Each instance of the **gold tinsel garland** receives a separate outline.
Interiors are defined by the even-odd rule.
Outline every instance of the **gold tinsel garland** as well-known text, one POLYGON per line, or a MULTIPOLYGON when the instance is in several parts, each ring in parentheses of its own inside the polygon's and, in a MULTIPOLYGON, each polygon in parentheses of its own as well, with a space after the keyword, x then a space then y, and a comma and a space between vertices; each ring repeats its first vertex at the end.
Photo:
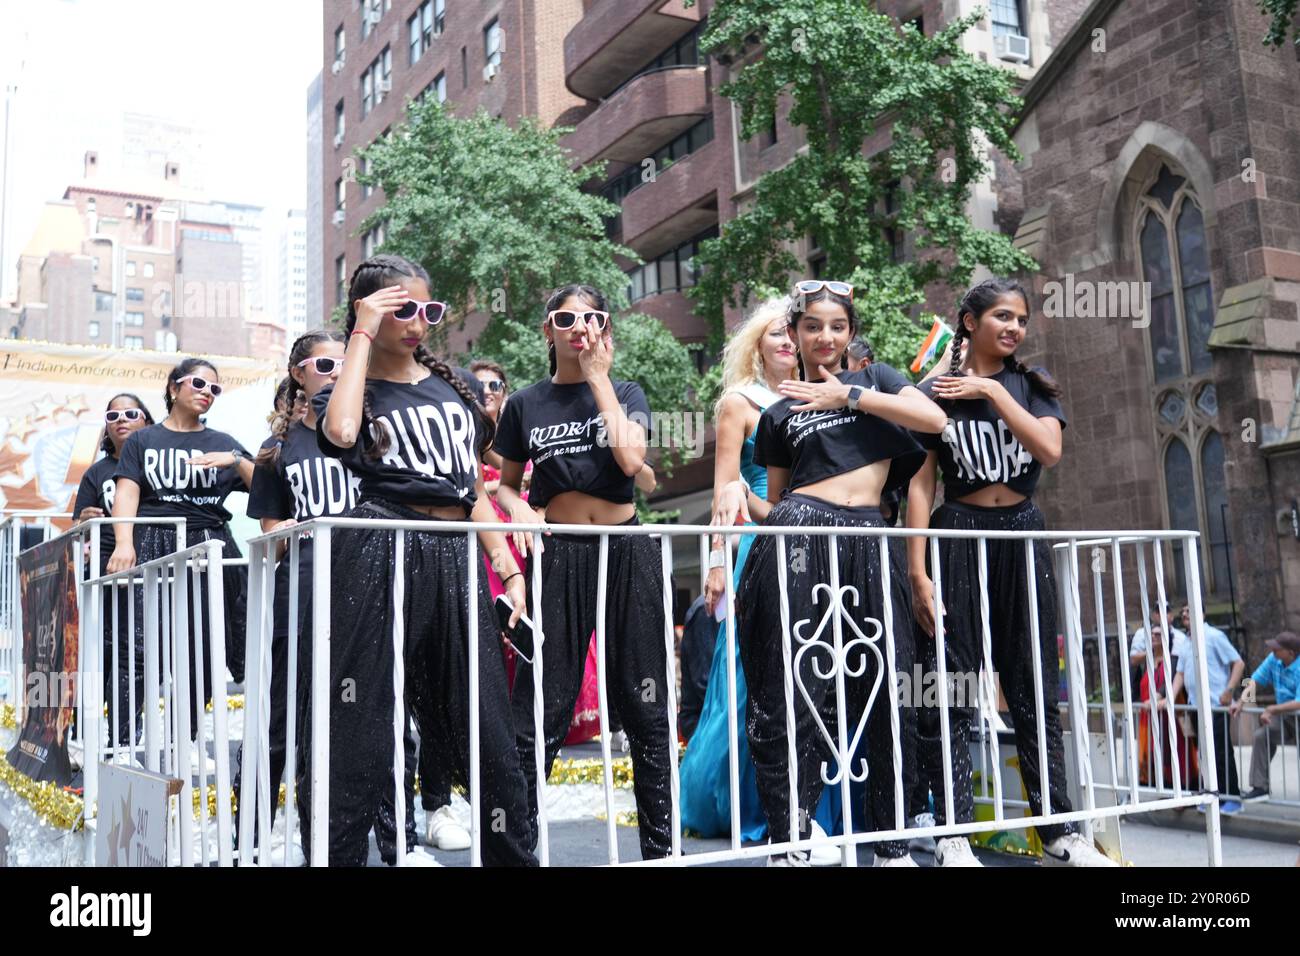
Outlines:
MULTIPOLYGON (((35 781, 18 771, 0 756, 0 781, 31 806, 42 820, 61 829, 76 830, 83 826, 83 799, 75 794, 64 790, 54 783, 35 781)), ((585 784, 604 785, 603 761, 593 758, 575 758, 555 761, 547 785, 555 786, 585 784)), ((611 768, 614 788, 629 789, 633 787, 633 771, 630 757, 625 756, 612 759, 611 768)), ((212 782, 203 791, 196 787, 192 792, 193 811, 196 819, 200 818, 200 800, 206 800, 208 815, 215 818, 217 803, 217 786, 212 782)), ((0 704, 0 729, 17 729, 16 710, 12 704, 0 704)), ((635 811, 626 811, 618 814, 615 821, 620 825, 635 825, 635 811)), ((233 695, 227 699, 228 709, 236 710, 244 708, 243 695, 233 695)), ((281 784, 277 794, 277 806, 284 806, 286 788, 281 784)), ((238 806, 236 796, 232 789, 230 796, 232 812, 237 812, 238 806)))
MULTIPOLYGON (((599 759, 591 758, 580 759, 556 760, 547 781, 548 785, 604 784, 603 762, 599 759)), ((612 760, 612 769, 613 787, 620 789, 630 789, 633 785, 633 771, 630 757, 620 757, 612 760)))
MULTIPOLYGON (((81 798, 64 790, 53 782, 38 782, 16 770, 0 753, 0 781, 31 806, 41 820, 52 826, 66 830, 79 830, 83 824, 83 802, 81 798)), ((12 730, 17 728, 16 711, 12 704, 0 704, 0 728, 12 730)))

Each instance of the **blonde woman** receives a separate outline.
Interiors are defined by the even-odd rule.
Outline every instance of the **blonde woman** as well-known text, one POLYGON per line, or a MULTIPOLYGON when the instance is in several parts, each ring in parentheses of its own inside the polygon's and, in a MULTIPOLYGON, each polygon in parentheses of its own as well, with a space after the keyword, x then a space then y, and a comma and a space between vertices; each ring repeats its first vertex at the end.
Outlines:
MULTIPOLYGON (((733 333, 723 352, 722 393, 715 407, 716 437, 713 515, 747 513, 756 522, 763 520, 772 506, 766 500, 767 470, 754 464, 755 430, 763 410, 782 398, 777 390, 782 381, 797 377, 797 355, 789 330, 789 298, 768 299, 733 333)), ((680 769, 682 826, 704 836, 719 836, 730 833, 730 779, 729 774, 727 644, 724 624, 719 626, 705 697, 699 719, 680 769)), ((740 733, 736 742, 739 749, 741 839, 760 840, 767 831, 745 735, 740 733)), ((706 610, 710 615, 725 598, 723 535, 714 535, 705 592, 706 610)), ((739 728, 744 726, 747 697, 746 682, 736 655, 736 694, 739 728)), ((753 541, 753 535, 742 536, 735 562, 736 582, 753 541)))

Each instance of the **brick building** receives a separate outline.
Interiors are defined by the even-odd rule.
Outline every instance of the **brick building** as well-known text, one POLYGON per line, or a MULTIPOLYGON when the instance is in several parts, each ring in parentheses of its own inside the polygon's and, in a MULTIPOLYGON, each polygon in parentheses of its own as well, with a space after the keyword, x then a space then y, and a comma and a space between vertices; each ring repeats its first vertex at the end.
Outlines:
MULTIPOLYGON (((1225 607, 1231 591, 1252 636, 1300 618, 1300 560, 1290 518, 1300 460, 1300 411, 1296 405, 1300 238, 1295 211, 1295 57, 1259 47, 1263 21, 1249 0, 1211 6, 1191 0, 885 0, 880 9, 929 33, 983 5, 989 12, 962 41, 971 54, 1015 72, 1027 104, 1016 136, 1026 161, 1018 168, 995 154, 991 174, 974 189, 967 212, 975 224, 1011 235, 1044 266, 1035 283, 1045 296, 1050 282, 1153 281, 1152 327, 1092 319, 1043 320, 1028 348, 1061 378, 1072 420, 1066 432, 1066 466, 1050 472, 1039 496, 1055 527, 1195 528, 1204 534, 1203 571, 1209 601, 1225 607), (1241 176, 1246 159, 1258 172, 1249 183, 1241 176)), ((350 270, 381 237, 356 235, 356 225, 384 201, 348 179, 347 159, 403 118, 405 99, 428 91, 461 112, 483 108, 510 121, 523 114, 575 128, 563 141, 576 164, 607 160, 605 180, 588 184, 621 206, 610 232, 645 261, 626 265, 633 308, 658 318, 684 342, 700 342, 707 332, 686 299, 694 247, 742 210, 762 174, 788 162, 804 143, 781 109, 771 130, 741 142, 732 105, 716 93, 730 68, 705 59, 697 44, 713 2, 686 8, 680 0, 557 0, 536 4, 334 0, 326 6, 326 64, 322 91, 325 307, 340 302, 350 270)), ((658 507, 680 508, 682 522, 706 522, 713 463, 708 455, 677 470, 654 499, 658 507)), ((936 289, 929 308, 950 314, 952 292, 936 289)), ((1165 554, 1173 591, 1184 587, 1173 550, 1165 554)), ((797 249, 813 276, 822 268, 817 248, 797 249)), ((461 348, 477 329, 472 316, 452 346, 461 348)))
MULTIPOLYGON (((1031 340, 1033 350, 1061 381, 1072 418, 1065 435, 1064 459, 1039 497, 1052 525, 1073 528, 1178 528, 1199 530, 1206 603, 1222 606, 1234 595, 1252 659, 1262 654, 1259 642, 1284 626, 1300 627, 1300 531, 1293 516, 1300 490, 1300 215, 1300 114, 1295 106, 1300 70, 1294 51, 1262 46, 1266 23, 1252 0, 1200 3, 1190 0, 1094 0, 1024 92, 1025 106, 1016 136, 1022 153, 1023 215, 1016 237, 1042 266, 1034 282, 1043 299, 1064 289, 1063 303, 1081 304, 1084 290, 1096 291, 1097 306, 1044 317, 1031 340), (1103 293, 1149 282, 1150 304, 1145 310, 1102 308, 1103 293)), ((1176 592, 1185 587, 1178 553, 1169 548, 1164 560, 1176 592)))
POLYGON ((249 226, 237 215, 232 221, 230 209, 246 214, 251 207, 211 203, 181 184, 179 163, 167 161, 156 177, 100 176, 98 153, 85 153, 83 179, 68 186, 62 199, 46 203, 35 230, 19 255, 16 301, 4 320, 6 336, 55 342, 228 355, 266 354, 284 348, 284 329, 247 309, 245 289, 251 259, 238 237, 249 226))
MULTIPOLYGON (((566 125, 583 109, 583 101, 564 88, 562 46, 566 31, 582 14, 582 0, 468 2, 460 0, 327 0, 324 18, 324 64, 321 95, 323 158, 318 189, 323 198, 322 251, 325 288, 321 323, 345 299, 347 282, 354 267, 383 242, 381 233, 360 235, 358 225, 384 203, 382 190, 365 190, 355 179, 355 150, 368 146, 405 118, 407 100, 424 95, 436 95, 460 115, 482 110, 511 122, 527 114, 548 125, 566 125)), ((471 321, 453 337, 453 347, 462 347, 475 330, 471 321)), ((319 317, 308 315, 308 325, 319 317)))

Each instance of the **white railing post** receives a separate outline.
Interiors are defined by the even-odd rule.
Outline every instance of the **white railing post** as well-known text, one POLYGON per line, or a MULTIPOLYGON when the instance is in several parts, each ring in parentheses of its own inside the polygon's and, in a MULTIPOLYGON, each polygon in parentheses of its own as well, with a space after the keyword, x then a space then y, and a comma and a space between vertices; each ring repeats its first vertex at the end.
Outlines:
POLYGON ((672 567, 671 536, 663 535, 660 540, 661 546, 661 567, 664 616, 664 635, 666 655, 667 705, 670 771, 671 837, 671 856, 676 859, 681 857, 680 787, 677 745, 677 700, 675 667, 675 639, 673 619, 672 588, 672 567))
MULTIPOLYGON (((535 784, 535 797, 538 813, 538 842, 539 862, 542 867, 549 867, 549 829, 547 809, 546 740, 544 719, 543 656, 544 636, 542 590, 542 533, 532 532, 532 594, 534 634, 534 654, 532 665, 533 709, 535 784)), ((516 654, 516 680, 524 658, 516 654)))
POLYGON ((617 864, 619 859, 613 791, 611 745, 608 704, 606 628, 609 534, 601 534, 599 545, 596 622, 598 689, 598 705, 600 721, 603 780, 607 819, 606 828, 608 859, 611 864, 617 864))
MULTIPOLYGON (((1200 770, 1206 789, 1217 796, 1206 805, 1206 822, 1208 861, 1211 867, 1222 867, 1220 806, 1217 797, 1220 784, 1216 766, 1211 694, 1206 661, 1202 599, 1196 536, 1190 534, 1184 542, 1184 567, 1187 584, 1187 600, 1189 605, 1192 648, 1194 654, 1198 692, 1198 726, 1200 730, 1200 770)), ((1231 747, 1231 737, 1227 734, 1226 743, 1231 747)))
MULTIPOLYGON (((394 540, 394 570, 392 596, 393 625, 392 630, 393 674, 392 679, 393 701, 393 715, 392 720, 394 739, 393 768, 396 866, 404 867, 406 853, 405 735, 407 731, 404 688, 405 674, 404 664, 405 630, 404 606, 406 567, 406 533, 404 529, 397 529, 394 540)), ((475 714, 471 705, 471 727, 475 725, 475 714)), ((471 594, 471 605, 475 596, 471 594)))
MULTIPOLYGON (((241 867, 254 866, 254 832, 256 819, 262 811, 261 792, 265 785, 260 776, 260 768, 263 659, 267 653, 263 630, 265 598, 264 591, 264 570, 269 546, 261 542, 250 545, 248 593, 246 616, 247 646, 243 744, 241 751, 240 791, 236 796, 240 810, 238 834, 241 867)), ((264 844, 261 852, 267 852, 264 844)))
POLYGON ((311 743, 311 819, 310 823, 311 863, 313 867, 327 867, 330 835, 328 821, 329 807, 329 792, 330 698, 333 691, 330 674, 331 656, 330 587, 332 525, 324 524, 314 531, 313 560, 313 626, 311 743))

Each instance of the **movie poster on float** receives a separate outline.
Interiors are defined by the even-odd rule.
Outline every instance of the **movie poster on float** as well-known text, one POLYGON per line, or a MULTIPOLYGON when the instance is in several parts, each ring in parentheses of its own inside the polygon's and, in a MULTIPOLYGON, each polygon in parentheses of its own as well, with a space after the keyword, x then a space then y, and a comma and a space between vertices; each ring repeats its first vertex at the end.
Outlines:
POLYGON ((18 558, 19 569, 23 648, 23 721, 18 741, 6 757, 10 765, 33 780, 70 784, 73 774, 67 746, 75 714, 78 665, 78 618, 76 572, 76 540, 70 537, 41 544, 22 553, 18 558))

